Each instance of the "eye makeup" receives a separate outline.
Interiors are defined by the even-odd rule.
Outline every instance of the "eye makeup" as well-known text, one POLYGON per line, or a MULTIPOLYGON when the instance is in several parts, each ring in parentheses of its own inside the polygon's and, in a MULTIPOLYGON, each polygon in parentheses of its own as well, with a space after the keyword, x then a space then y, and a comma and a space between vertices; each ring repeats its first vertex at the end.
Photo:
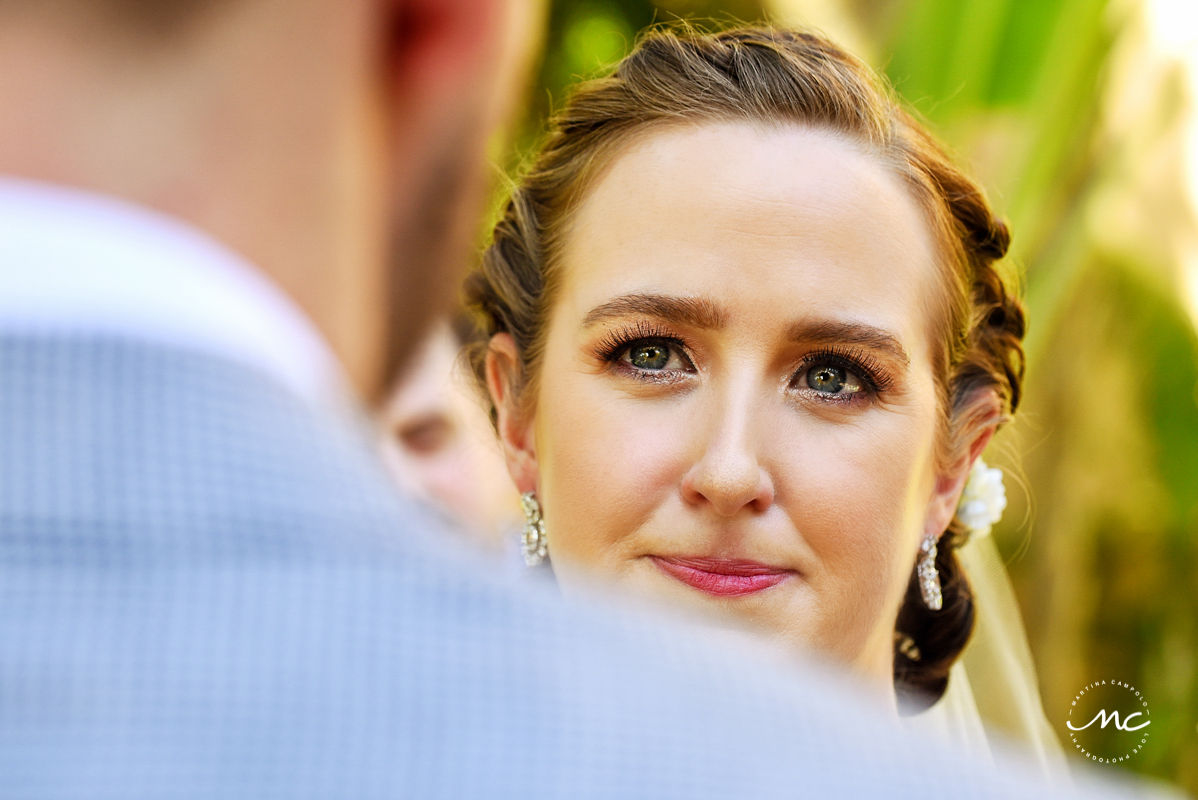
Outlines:
POLYGON ((693 361, 689 355, 686 343, 671 330, 654 321, 642 319, 608 332, 592 347, 592 356, 628 377, 652 383, 672 383, 696 371, 693 361), (660 348, 670 354, 666 364, 677 359, 682 362, 682 368, 664 366, 660 368, 638 367, 628 355, 637 347, 660 348))
POLYGON ((861 348, 832 345, 819 348, 805 355, 792 380, 792 384, 814 367, 828 365, 849 371, 861 379, 864 391, 874 394, 884 393, 893 387, 894 379, 878 360, 861 348))
MULTIPOLYGON (((804 354, 790 377, 788 388, 818 401, 837 404, 867 402, 892 389, 896 380, 881 361, 864 348, 852 345, 830 344, 817 347, 804 354), (855 390, 842 393, 825 391, 803 384, 804 379, 813 369, 828 368, 840 371, 846 378, 845 382, 855 390)), ((638 319, 607 332, 590 348, 593 358, 626 376, 650 383, 673 383, 697 371, 687 343, 670 328, 655 320, 638 319), (682 367, 639 367, 631 354, 638 348, 657 349, 670 353, 665 363, 681 361, 682 367)))

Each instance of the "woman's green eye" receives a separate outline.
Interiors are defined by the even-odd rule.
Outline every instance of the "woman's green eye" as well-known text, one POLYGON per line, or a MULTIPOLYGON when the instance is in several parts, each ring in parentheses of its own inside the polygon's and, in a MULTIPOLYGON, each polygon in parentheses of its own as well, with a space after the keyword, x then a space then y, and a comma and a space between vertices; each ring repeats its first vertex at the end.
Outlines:
POLYGON ((864 388, 861 382, 854 373, 844 368, 829 364, 812 366, 806 373, 806 383, 809 388, 821 393, 830 395, 853 394, 861 392, 864 388))
POLYGON ((807 383, 810 388, 824 393, 833 394, 839 393, 843 389, 846 379, 845 371, 841 368, 829 365, 809 369, 807 376, 807 383))
POLYGON ((662 370, 667 366, 670 360, 670 351, 668 346, 663 343, 652 342, 633 346, 629 351, 629 360, 634 367, 647 370, 662 370))

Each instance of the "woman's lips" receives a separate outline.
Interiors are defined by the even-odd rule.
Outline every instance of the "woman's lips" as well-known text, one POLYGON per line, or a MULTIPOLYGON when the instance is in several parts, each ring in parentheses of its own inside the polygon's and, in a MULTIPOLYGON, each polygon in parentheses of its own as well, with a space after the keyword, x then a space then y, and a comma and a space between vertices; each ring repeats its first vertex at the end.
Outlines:
POLYGON ((651 556, 652 560, 662 571, 679 581, 708 594, 723 597, 734 597, 756 593, 774 586, 793 574, 793 570, 783 569, 752 561, 737 559, 717 559, 697 557, 667 557, 651 556))

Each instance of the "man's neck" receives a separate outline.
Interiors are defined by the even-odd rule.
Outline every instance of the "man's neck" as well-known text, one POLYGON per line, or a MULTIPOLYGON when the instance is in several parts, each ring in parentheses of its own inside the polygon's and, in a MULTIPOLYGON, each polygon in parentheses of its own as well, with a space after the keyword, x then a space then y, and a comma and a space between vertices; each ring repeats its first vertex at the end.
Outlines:
POLYGON ((298 86, 306 77, 288 74, 285 57, 273 58, 268 45, 231 25, 214 34, 227 37, 220 48, 207 41, 190 52, 126 52, 118 45, 74 40, 65 29, 33 22, 23 26, 0 25, 0 109, 13 110, 0 114, 0 173, 70 186, 117 197, 168 214, 199 228, 253 264, 289 295, 324 333, 355 384, 361 386, 374 354, 361 346, 375 331, 366 331, 359 299, 373 289, 342 280, 362 271, 347 260, 370 256, 347 249, 367 237, 348 216, 353 205, 344 201, 357 187, 345 185, 346 162, 354 157, 328 112, 322 115, 316 99, 306 102, 295 97, 307 89, 317 96, 326 87, 298 86), (280 103, 271 102, 281 94, 294 94, 280 103))

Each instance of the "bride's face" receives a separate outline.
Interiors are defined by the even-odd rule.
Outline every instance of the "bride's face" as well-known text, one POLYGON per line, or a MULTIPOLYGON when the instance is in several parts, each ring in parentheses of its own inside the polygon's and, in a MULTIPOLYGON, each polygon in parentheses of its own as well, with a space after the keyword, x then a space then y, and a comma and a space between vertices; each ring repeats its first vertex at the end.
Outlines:
POLYGON ((595 573, 637 593, 735 615, 785 641, 830 653, 889 686, 895 618, 925 530, 943 530, 952 512, 953 485, 936 467, 937 399, 931 355, 938 281, 936 246, 924 215, 900 180, 872 155, 837 135, 796 126, 763 127, 731 123, 665 129, 642 135, 618 155, 588 193, 567 235, 532 412, 506 439, 521 454, 512 469, 523 489, 536 488, 544 510, 554 568, 564 587, 595 573))

